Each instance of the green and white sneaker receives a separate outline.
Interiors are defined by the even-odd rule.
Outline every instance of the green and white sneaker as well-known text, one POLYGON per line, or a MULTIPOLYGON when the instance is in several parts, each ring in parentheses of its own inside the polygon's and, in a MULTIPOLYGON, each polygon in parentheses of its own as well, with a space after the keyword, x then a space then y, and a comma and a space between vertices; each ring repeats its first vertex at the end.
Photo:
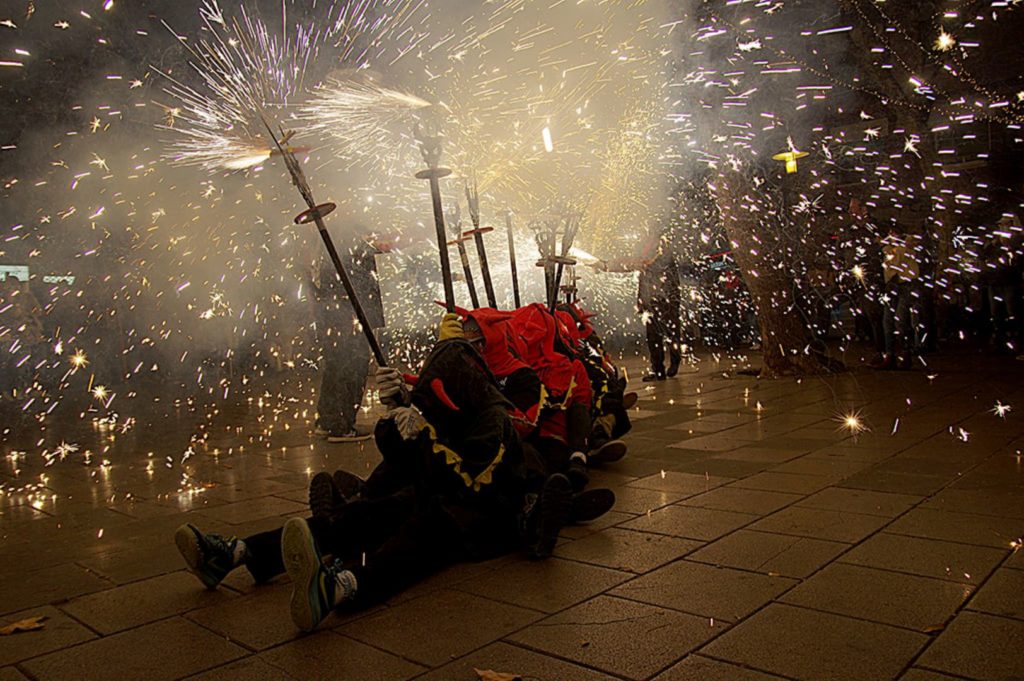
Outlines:
POLYGON ((228 573, 244 561, 246 545, 235 537, 225 538, 216 534, 204 534, 192 524, 183 524, 175 531, 175 543, 190 571, 197 576, 207 589, 215 589, 228 573))
POLYGON ((356 581, 353 572, 342 569, 338 561, 328 567, 324 565, 307 522, 301 518, 292 518, 285 523, 282 536, 282 557, 285 568, 293 584, 291 603, 292 618, 297 627, 305 631, 312 631, 328 616, 334 606, 352 598, 356 590, 356 581))

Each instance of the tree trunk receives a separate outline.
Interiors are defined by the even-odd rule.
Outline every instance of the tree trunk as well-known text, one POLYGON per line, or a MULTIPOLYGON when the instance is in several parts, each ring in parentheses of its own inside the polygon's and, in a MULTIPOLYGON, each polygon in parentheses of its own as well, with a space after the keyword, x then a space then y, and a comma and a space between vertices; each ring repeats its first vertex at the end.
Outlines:
POLYGON ((755 189, 752 182, 736 170, 726 169, 720 174, 715 193, 725 231, 733 246, 733 256, 743 275, 758 316, 763 348, 762 378, 798 375, 816 375, 829 372, 829 368, 811 348, 813 339, 805 319, 794 299, 794 286, 792 264, 787 262, 787 248, 781 241, 777 226, 772 226, 766 199, 756 197, 762 190, 755 189))

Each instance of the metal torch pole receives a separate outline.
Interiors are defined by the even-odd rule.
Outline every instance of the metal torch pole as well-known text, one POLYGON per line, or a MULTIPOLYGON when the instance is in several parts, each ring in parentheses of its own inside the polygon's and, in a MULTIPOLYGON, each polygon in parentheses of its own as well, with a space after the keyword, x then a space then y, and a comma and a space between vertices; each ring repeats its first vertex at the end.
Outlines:
POLYGON ((421 146, 421 153, 429 168, 416 173, 415 178, 429 180, 442 275, 446 310, 450 313, 455 312, 455 301, 449 255, 447 245, 448 240, 445 224, 439 183, 439 179, 452 174, 450 169, 438 167, 441 155, 441 135, 426 135, 418 125, 414 133, 421 146))
POLYGON ((484 282, 485 290, 489 305, 493 308, 497 307, 496 300, 483 238, 483 233, 494 229, 489 227, 484 230, 480 227, 479 195, 474 175, 472 190, 467 182, 466 189, 466 194, 472 223, 474 228, 472 232, 484 282))
POLYGON ((521 307, 521 303, 517 267, 514 238, 512 216, 511 211, 506 211, 506 224, 509 248, 510 265, 515 307, 517 309, 521 307))
POLYGON ((311 221, 315 223, 322 240, 356 314, 359 323, 378 366, 389 366, 356 291, 327 230, 323 217, 333 211, 336 207, 334 203, 317 204, 299 163, 293 152, 288 148, 281 144, 265 118, 263 122, 284 159, 294 184, 298 189, 308 207, 306 211, 295 218, 296 224, 306 224, 311 221))

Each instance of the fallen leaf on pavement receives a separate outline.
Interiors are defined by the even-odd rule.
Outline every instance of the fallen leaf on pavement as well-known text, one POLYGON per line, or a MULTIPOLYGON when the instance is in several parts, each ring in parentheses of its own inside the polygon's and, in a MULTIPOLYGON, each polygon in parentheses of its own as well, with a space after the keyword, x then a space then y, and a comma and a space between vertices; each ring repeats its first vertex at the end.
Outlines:
POLYGON ((0 627, 0 635, 11 635, 15 633, 39 630, 45 628, 44 620, 48 617, 44 615, 29 618, 17 621, 7 625, 0 627))

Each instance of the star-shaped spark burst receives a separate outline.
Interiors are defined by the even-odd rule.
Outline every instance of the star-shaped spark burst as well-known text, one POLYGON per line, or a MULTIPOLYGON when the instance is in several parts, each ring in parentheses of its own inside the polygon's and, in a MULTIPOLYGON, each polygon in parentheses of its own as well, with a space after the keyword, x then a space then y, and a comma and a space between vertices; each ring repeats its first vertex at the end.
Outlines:
POLYGON ((854 410, 844 413, 838 414, 832 419, 839 424, 838 431, 843 432, 847 432, 852 435, 856 436, 868 430, 867 426, 864 422, 860 410, 854 410))
POLYGON ((70 361, 75 370, 86 366, 89 362, 85 354, 82 350, 76 350, 76 352, 70 357, 70 361))
POLYGON ((935 42, 934 46, 936 50, 945 52, 951 50, 956 44, 957 40, 943 29, 940 33, 935 42))
POLYGON ((1006 416, 1012 409, 1011 405, 1006 405, 997 400, 996 404, 989 412, 1000 418, 1005 419, 1006 416))

